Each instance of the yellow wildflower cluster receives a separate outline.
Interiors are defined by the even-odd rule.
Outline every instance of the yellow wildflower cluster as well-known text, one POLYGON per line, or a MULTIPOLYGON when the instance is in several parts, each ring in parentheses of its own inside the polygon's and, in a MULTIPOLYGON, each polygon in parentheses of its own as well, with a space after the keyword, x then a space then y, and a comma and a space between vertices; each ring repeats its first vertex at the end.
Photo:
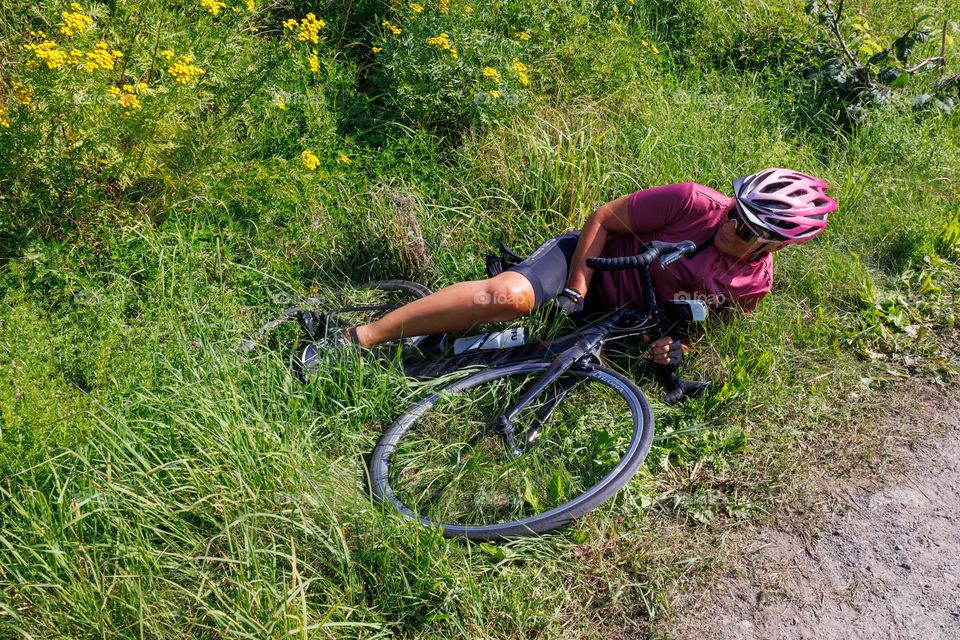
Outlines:
POLYGON ((134 85, 130 84, 125 84, 120 87, 112 86, 107 89, 107 93, 116 98, 118 105, 124 109, 122 116, 124 117, 131 115, 132 111, 142 109, 142 104, 140 100, 140 96, 146 93, 148 89, 147 83, 139 82, 134 85))
POLYGON ((312 171, 316 169, 320 164, 320 160, 312 151, 308 150, 304 150, 301 154, 301 159, 304 165, 307 169, 312 171))
POLYGON ((59 29, 60 33, 68 37, 85 32, 87 28, 91 26, 92 22, 92 18, 82 13, 82 7, 77 3, 71 3, 71 7, 72 11, 64 11, 60 13, 64 24, 59 29))
POLYGON ((449 51, 454 60, 460 57, 460 53, 456 47, 450 46, 450 33, 442 33, 435 38, 427 38, 427 44, 433 47, 438 47, 445 51, 449 51))
POLYGON ((22 105, 27 106, 31 104, 35 93, 20 82, 14 82, 12 86, 16 96, 22 105))
POLYGON ((426 39, 426 43, 430 46, 435 46, 443 50, 449 51, 454 60, 459 58, 457 47, 452 47, 449 41, 449 34, 442 32, 439 36, 426 39))
POLYGON ((464 12, 465 13, 470 14, 473 12, 473 8, 470 6, 465 6, 463 10, 464 12))
POLYGON ((34 55, 34 60, 29 61, 28 68, 38 68, 41 63, 46 64, 48 69, 58 69, 69 61, 67 52, 61 50, 56 42, 47 40, 44 33, 41 43, 33 44, 27 44, 23 47, 34 55))
POLYGON ((220 0, 200 0, 200 4, 206 11, 215 16, 219 15, 222 9, 226 8, 226 4, 220 0))
POLYGON ((415 14, 419 14, 423 12, 424 8, 423 6, 417 3, 409 3, 408 5, 411 11, 415 14))
POLYGON ((402 33, 401 29, 387 20, 382 20, 382 26, 391 32, 394 36, 398 36, 402 33))
POLYGON ((5 105, 0 104, 0 126, 7 128, 10 128, 10 123, 8 111, 5 105))
POLYGON ((500 91, 496 90, 492 90, 488 92, 492 97, 496 99, 501 97, 501 95, 500 91))
POLYGON ((168 49, 158 51, 158 55, 168 61, 173 59, 175 55, 173 51, 168 49))
POLYGON ((308 42, 315 44, 319 44, 319 33, 328 24, 322 19, 318 19, 314 13, 308 13, 306 17, 298 21, 292 18, 285 21, 283 24, 284 29, 292 31, 298 29, 297 39, 302 42, 308 42))
POLYGON ((90 73, 98 69, 111 70, 114 68, 116 60, 123 56, 122 52, 115 50, 110 50, 106 42, 100 41, 93 50, 85 54, 84 69, 90 73))
POLYGON ((516 56, 512 61, 512 70, 517 74, 518 80, 523 86, 527 86, 529 82, 528 76, 526 74, 527 68, 516 56))
POLYGON ((352 160, 347 154, 342 154, 336 158, 336 164, 352 164, 352 160))
POLYGON ((382 52, 383 51, 383 47, 373 46, 371 50, 374 54, 378 54, 382 52))
POLYGON ((482 72, 484 77, 489 78, 498 84, 500 81, 500 75, 497 69, 490 67, 484 67, 482 72))
POLYGON ((428 38, 426 41, 427 44, 431 46, 436 46, 446 50, 450 49, 449 38, 449 34, 442 32, 439 36, 435 37, 428 38))
POLYGON ((447 14, 449 11, 449 0, 439 0, 439 13, 443 14, 447 14))
POLYGON ((168 72, 178 84, 185 85, 192 81, 197 76, 203 74, 205 70, 192 64, 193 60, 193 56, 189 55, 183 55, 168 68, 168 72))
POLYGON ((274 100, 273 104, 280 110, 286 110, 286 103, 284 97, 281 95, 277 95, 274 100))
POLYGON ((254 11, 256 7, 255 2, 254 0, 245 0, 245 5, 248 11, 252 12, 254 11))
POLYGON ((522 32, 515 32, 514 37, 519 40, 524 41, 528 41, 531 39, 531 35, 529 33, 521 31, 522 32))
POLYGON ((309 56, 308 61, 311 71, 316 74, 320 73, 321 69, 317 52, 314 49, 309 56))
POLYGON ((659 48, 654 44, 652 44, 645 40, 641 40, 641 45, 644 47, 649 49, 655 55, 660 53, 659 48))

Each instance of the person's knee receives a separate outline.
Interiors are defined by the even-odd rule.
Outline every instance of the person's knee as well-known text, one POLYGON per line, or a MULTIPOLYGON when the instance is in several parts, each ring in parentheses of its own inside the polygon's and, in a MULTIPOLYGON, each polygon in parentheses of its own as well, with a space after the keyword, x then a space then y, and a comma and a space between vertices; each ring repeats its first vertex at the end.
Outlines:
POLYGON ((503 316, 503 320, 509 320, 530 313, 535 305, 533 287, 523 275, 515 272, 504 272, 487 280, 482 303, 494 305, 503 316))

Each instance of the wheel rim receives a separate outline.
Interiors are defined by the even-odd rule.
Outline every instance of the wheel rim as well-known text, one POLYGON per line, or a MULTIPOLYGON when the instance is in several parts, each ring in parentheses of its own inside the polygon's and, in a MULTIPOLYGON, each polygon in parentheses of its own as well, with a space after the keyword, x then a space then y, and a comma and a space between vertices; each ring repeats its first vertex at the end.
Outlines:
MULTIPOLYGON (((533 445, 519 459, 509 456, 501 438, 490 430, 492 419, 503 412, 534 381, 548 364, 520 365, 473 376, 423 400, 398 420, 380 443, 371 464, 374 491, 407 515, 427 524, 444 526, 447 534, 480 537, 521 534, 549 529, 596 506, 627 481, 645 454, 653 432, 647 404, 629 383, 605 370, 571 371, 566 379, 578 382, 554 413, 533 445), (472 384, 479 377, 484 383, 472 384)), ((541 399, 517 418, 518 429, 522 430, 544 403, 541 399)))

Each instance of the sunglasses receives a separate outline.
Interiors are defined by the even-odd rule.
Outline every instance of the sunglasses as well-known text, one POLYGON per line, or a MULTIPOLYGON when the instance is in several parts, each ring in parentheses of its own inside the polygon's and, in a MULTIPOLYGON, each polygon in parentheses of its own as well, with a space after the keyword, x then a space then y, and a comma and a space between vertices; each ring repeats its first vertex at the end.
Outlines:
POLYGON ((735 222, 736 235, 742 240, 749 243, 753 243, 759 241, 763 243, 775 243, 782 241, 778 238, 774 237, 771 233, 765 230, 757 232, 738 216, 735 212, 730 211, 730 219, 735 222))

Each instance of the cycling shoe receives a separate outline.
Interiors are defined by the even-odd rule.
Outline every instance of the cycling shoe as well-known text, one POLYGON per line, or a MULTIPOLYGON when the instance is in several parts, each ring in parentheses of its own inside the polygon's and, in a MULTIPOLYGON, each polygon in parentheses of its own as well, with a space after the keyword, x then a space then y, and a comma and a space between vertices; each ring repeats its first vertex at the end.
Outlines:
POLYGON ((326 337, 313 341, 303 342, 299 344, 292 361, 294 372, 298 380, 302 383, 306 383, 308 378, 317 370, 321 356, 325 352, 329 353, 336 352, 343 352, 352 348, 356 344, 347 334, 346 330, 339 330, 328 333, 326 337))

